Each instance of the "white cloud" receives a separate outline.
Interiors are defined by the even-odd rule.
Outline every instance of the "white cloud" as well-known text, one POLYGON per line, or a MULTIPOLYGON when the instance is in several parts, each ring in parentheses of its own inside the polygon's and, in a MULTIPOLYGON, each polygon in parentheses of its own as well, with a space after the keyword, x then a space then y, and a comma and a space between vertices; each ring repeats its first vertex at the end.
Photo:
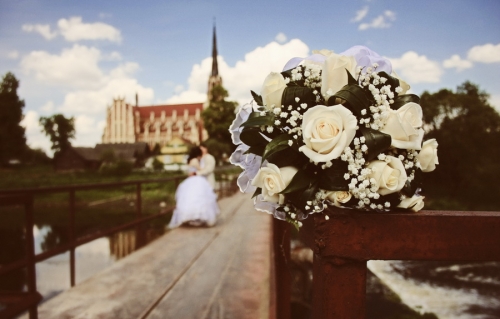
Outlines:
POLYGON ((468 52, 468 59, 472 61, 486 63, 493 63, 500 62, 500 44, 494 45, 490 43, 480 46, 475 46, 471 48, 468 52))
POLYGON ((356 16, 350 20, 352 21, 350 22, 358 22, 360 21, 368 14, 369 8, 368 6, 364 6, 363 8, 357 11, 356 12, 356 16))
MULTIPOLYGON (((40 107, 39 111, 45 113, 61 112, 66 116, 75 116, 76 124, 76 138, 74 144, 79 146, 92 145, 100 141, 103 130, 104 120, 107 106, 112 103, 113 98, 123 97, 130 102, 135 100, 135 96, 137 92, 142 104, 152 103, 154 96, 153 89, 140 85, 133 75, 140 68, 138 64, 133 62, 121 63, 111 70, 106 72, 99 67, 99 62, 103 60, 114 60, 122 57, 118 52, 112 53, 108 57, 104 57, 98 49, 75 44, 72 48, 65 49, 58 55, 53 55, 43 51, 36 51, 29 54, 21 61, 21 68, 29 74, 33 74, 36 80, 54 87, 66 90, 63 102, 59 105, 55 105, 53 101, 49 101, 40 107)), ((38 132, 34 132, 28 138, 30 145, 48 150, 50 146, 43 135, 38 132)), ((34 116, 32 113, 25 121, 32 124, 34 116)))
POLYGON ((395 12, 388 10, 387 10, 382 14, 380 15, 375 18, 369 23, 361 23, 358 28, 360 30, 366 30, 372 28, 387 28, 391 26, 391 21, 395 21, 396 17, 396 16, 395 12))
POLYGON ((25 134, 27 139, 27 143, 30 147, 35 148, 40 148, 44 150, 47 154, 52 154, 50 141, 48 137, 44 135, 41 131, 41 127, 39 124, 39 116, 37 112, 31 110, 26 112, 23 119, 20 124, 25 128, 25 134))
POLYGON ((108 24, 100 22, 90 23, 83 23, 81 17, 71 17, 68 19, 60 19, 57 24, 58 28, 57 30, 52 30, 49 24, 24 24, 21 29, 26 32, 33 32, 38 33, 48 40, 51 40, 61 34, 67 41, 74 42, 85 40, 107 40, 113 42, 120 43, 122 39, 120 30, 108 24))
MULTIPOLYGON (((218 57, 219 72, 223 80, 223 84, 230 94, 229 100, 235 100, 241 104, 247 103, 251 100, 250 89, 259 93, 263 82, 268 73, 281 71, 288 60, 294 57, 304 57, 308 55, 309 49, 307 45, 298 39, 292 39, 288 43, 280 44, 276 42, 272 42, 263 47, 259 47, 246 54, 243 60, 237 61, 234 66, 229 66, 224 60, 223 56, 218 57)), ((198 102, 206 100, 207 80, 211 69, 212 63, 211 58, 206 58, 199 64, 193 66, 188 82, 189 86, 187 90, 168 99, 165 103, 177 103, 198 102)))
POLYGON ((64 38, 68 41, 74 42, 82 40, 107 40, 118 43, 121 42, 121 32, 113 26, 101 22, 89 23, 83 23, 81 17, 71 17, 68 19, 61 19, 58 21, 58 25, 60 32, 64 38))
POLYGON ((94 146, 97 142, 101 140, 105 125, 105 121, 101 120, 85 115, 79 115, 75 117, 75 128, 76 134, 74 142, 73 140, 73 145, 78 146, 94 146))
POLYGON ((459 72, 472 67, 473 63, 470 61, 461 59, 459 55, 455 54, 456 55, 452 55, 449 59, 443 61, 443 67, 446 68, 454 68, 459 72))
POLYGON ((154 98, 154 93, 153 89, 144 87, 138 83, 136 79, 132 77, 132 73, 138 69, 138 64, 129 62, 119 66, 111 71, 108 75, 103 76, 99 83, 103 84, 97 89, 86 89, 74 91, 66 94, 63 104, 59 109, 62 111, 70 113, 91 114, 100 115, 104 116, 107 105, 111 104, 113 98, 121 97, 125 97, 126 101, 130 102, 135 101, 136 92, 142 105, 152 103, 154 98))
POLYGON ((64 49, 60 55, 53 55, 44 51, 33 51, 22 59, 21 64, 22 70, 29 74, 34 73, 37 80, 50 85, 60 85, 70 87, 75 87, 96 88, 102 85, 99 80, 104 76, 97 63, 102 59, 101 52, 96 48, 83 46, 75 44, 72 48, 64 49))
POLYGON ((419 55, 413 51, 408 51, 399 58, 390 58, 394 69, 398 72, 402 79, 410 84, 421 83, 436 83, 440 81, 440 78, 443 72, 438 62, 430 60, 424 55, 419 55))
POLYGON ((122 57, 120 53, 116 51, 114 51, 104 57, 103 59, 105 60, 112 61, 118 61, 122 60, 122 57))
POLYGON ((51 31, 50 25, 46 24, 45 25, 39 24, 25 24, 22 26, 22 30, 26 32, 33 32, 38 33, 43 36, 46 40, 50 40, 54 38, 58 35, 57 31, 51 31))
POLYGON ((491 105, 495 108, 498 113, 500 113, 500 95, 490 95, 490 97, 489 101, 491 105))
POLYGON ((287 40, 287 36, 282 32, 281 32, 276 35, 275 39, 278 43, 282 43, 281 44, 286 42, 287 40))
POLYGON ((182 85, 176 85, 174 89, 174 92, 179 93, 180 93, 184 90, 184 86, 182 85))

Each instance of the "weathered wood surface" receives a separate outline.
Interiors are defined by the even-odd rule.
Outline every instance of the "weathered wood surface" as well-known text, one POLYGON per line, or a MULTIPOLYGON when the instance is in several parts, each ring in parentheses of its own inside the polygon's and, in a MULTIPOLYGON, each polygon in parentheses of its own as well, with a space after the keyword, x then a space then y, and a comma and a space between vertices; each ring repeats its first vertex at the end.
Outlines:
POLYGON ((210 228, 177 228, 143 248, 121 260, 109 268, 39 306, 39 318, 193 318, 253 318, 269 318, 271 294, 270 289, 271 261, 271 219, 267 214, 255 212, 247 196, 239 194, 220 201, 221 213, 217 226, 210 228))

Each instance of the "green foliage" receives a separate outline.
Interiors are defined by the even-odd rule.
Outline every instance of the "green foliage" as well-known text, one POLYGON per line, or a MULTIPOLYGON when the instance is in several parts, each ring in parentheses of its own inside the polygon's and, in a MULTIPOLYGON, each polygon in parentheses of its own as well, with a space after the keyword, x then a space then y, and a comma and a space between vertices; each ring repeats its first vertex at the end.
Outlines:
POLYGON ((209 138, 206 142, 210 152, 215 158, 219 160, 223 158, 223 155, 229 156, 235 148, 232 142, 230 133, 228 129, 235 117, 235 112, 237 104, 236 102, 226 101, 228 93, 222 86, 218 85, 213 88, 211 93, 212 97, 208 107, 202 112, 202 120, 203 118, 205 128, 208 132, 209 138))
POLYGON ((49 137, 52 144, 51 149, 55 151, 56 154, 67 148, 71 146, 70 139, 73 139, 75 136, 74 117, 67 118, 60 114, 56 114, 49 117, 40 117, 39 122, 42 127, 42 131, 49 137))
POLYGON ((154 158, 154 159, 152 163, 152 166, 155 171, 160 171, 164 170, 164 163, 160 161, 155 157, 154 158))
POLYGON ((51 162, 51 158, 49 158, 45 152, 41 149, 35 148, 36 149, 27 148, 24 154, 24 157, 25 163, 31 165, 48 164, 51 162))
POLYGON ((87 184, 102 183, 122 181, 151 179, 172 177, 170 176, 179 175, 179 172, 164 171, 160 172, 154 172, 143 170, 133 170, 130 174, 123 176, 104 175, 98 171, 74 171, 54 172, 53 165, 31 165, 29 166, 23 166, 22 169, 0 169, 0 190, 23 188, 44 187, 68 185, 73 184, 87 184))
POLYGON ((19 124, 23 118, 22 110, 25 105, 24 101, 19 99, 17 92, 19 86, 19 82, 13 74, 9 72, 3 77, 0 87, 0 164, 8 161, 11 159, 18 159, 22 157, 27 148, 25 134, 25 129, 19 124))
POLYGON ((104 164, 100 167, 99 172, 104 175, 113 176, 125 176, 131 173, 133 168, 133 163, 121 160, 111 163, 104 164))
POLYGON ((500 206, 500 189, 497 184, 500 179, 500 166, 498 162, 500 155, 500 148, 496 146, 500 140, 500 116, 488 102, 488 94, 480 90, 478 86, 469 82, 465 82, 457 88, 456 92, 444 89, 432 94, 425 91, 421 97, 421 103, 424 113, 425 127, 427 131, 426 139, 436 138, 439 144, 438 150, 439 164, 436 170, 429 174, 423 174, 425 194, 429 194, 432 204, 432 198, 439 198, 439 208, 443 208, 446 198, 456 208, 457 201, 462 205, 462 209, 477 210, 498 210, 500 206))
POLYGON ((223 160, 227 160, 227 159, 234 150, 233 147, 232 143, 230 144, 224 141, 221 141, 215 138, 209 138, 209 139, 205 141, 205 143, 210 153, 211 154, 219 161, 223 160))

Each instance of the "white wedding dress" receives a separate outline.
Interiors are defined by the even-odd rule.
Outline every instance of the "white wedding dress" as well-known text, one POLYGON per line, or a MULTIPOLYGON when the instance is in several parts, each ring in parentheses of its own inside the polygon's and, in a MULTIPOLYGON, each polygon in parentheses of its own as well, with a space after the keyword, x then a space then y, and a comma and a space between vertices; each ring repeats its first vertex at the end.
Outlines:
MULTIPOLYGON (((199 226, 203 225, 212 226, 216 223, 217 216, 219 212, 219 208, 217 202, 217 197, 208 181, 204 176, 195 175, 187 178, 179 184, 175 194, 176 202, 176 206, 171 220, 169 224, 169 228, 174 228, 186 223, 195 226, 199 226)), ((195 158, 190 161, 188 169, 189 173, 196 172, 199 168, 199 161, 195 158)))

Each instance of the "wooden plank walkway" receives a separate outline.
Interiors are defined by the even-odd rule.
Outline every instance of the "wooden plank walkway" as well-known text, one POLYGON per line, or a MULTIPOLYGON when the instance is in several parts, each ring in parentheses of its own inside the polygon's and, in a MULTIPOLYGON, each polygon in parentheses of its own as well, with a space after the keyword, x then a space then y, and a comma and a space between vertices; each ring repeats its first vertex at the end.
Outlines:
POLYGON ((141 249, 119 261, 109 268, 39 306, 39 318, 134 318, 141 319, 166 318, 187 319, 236 318, 245 319, 274 318, 271 314, 274 309, 271 291, 271 253, 272 237, 270 216, 264 213, 256 212, 247 196, 242 193, 220 200, 221 214, 216 226, 211 228, 178 228, 170 232, 141 249))

